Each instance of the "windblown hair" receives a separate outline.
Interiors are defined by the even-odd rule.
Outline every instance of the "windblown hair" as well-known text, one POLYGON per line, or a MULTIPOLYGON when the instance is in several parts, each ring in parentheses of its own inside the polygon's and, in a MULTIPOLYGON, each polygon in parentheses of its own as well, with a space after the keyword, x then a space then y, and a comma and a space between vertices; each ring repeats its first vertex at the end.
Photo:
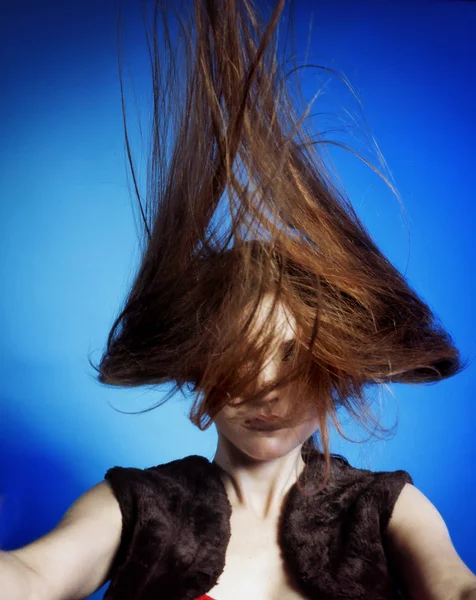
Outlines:
MULTIPOLYGON (((172 391, 157 406, 185 387, 194 397, 189 418, 203 430, 227 403, 255 402, 293 382, 296 386, 295 402, 282 424, 296 424, 310 402, 318 410, 320 437, 329 476, 329 418, 342 434, 336 412, 341 406, 358 419, 369 419, 367 386, 386 382, 429 383, 448 378, 464 368, 453 341, 428 306, 376 246, 344 194, 337 188, 318 150, 327 143, 304 127, 310 106, 298 114, 301 98, 297 67, 286 72, 286 46, 280 45, 278 34, 285 0, 279 0, 266 21, 250 0, 195 0, 189 23, 181 10, 176 35, 172 37, 168 11, 155 3, 152 31, 146 30, 152 67, 153 109, 151 147, 145 202, 139 191, 126 128, 126 142, 145 232, 143 258, 122 311, 115 321, 97 370, 99 382, 119 387, 174 383, 172 391), (266 293, 287 306, 297 322, 296 352, 284 365, 279 379, 258 390, 254 383, 275 342, 271 322, 273 311, 260 331, 252 332, 253 318, 266 293)), ((371 166, 392 187, 388 180, 371 166)))

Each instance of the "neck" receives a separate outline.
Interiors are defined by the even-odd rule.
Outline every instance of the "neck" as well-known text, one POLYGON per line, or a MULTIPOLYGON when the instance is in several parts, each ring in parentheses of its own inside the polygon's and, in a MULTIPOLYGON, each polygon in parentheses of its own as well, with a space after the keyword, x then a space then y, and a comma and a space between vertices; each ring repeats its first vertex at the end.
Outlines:
POLYGON ((223 471, 223 479, 230 503, 234 509, 250 510, 261 520, 269 519, 279 516, 286 495, 304 469, 305 464, 301 456, 301 444, 284 456, 266 460, 253 459, 239 450, 219 434, 219 439, 215 456, 213 462, 220 466, 223 471))

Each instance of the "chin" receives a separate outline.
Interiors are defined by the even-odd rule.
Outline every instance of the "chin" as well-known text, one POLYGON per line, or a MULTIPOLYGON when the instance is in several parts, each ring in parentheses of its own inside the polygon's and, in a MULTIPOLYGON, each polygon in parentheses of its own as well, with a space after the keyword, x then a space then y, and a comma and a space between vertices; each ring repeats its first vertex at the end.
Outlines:
POLYGON ((260 431, 249 428, 237 423, 231 422, 223 413, 215 419, 215 425, 222 441, 231 446, 230 450, 235 449, 245 457, 258 461, 269 461, 283 457, 302 445, 318 428, 317 418, 311 418, 296 426, 272 431, 260 431))
POLYGON ((261 461, 272 460, 285 456, 303 443, 305 439, 301 441, 294 431, 290 430, 284 430, 272 432, 255 432, 243 434, 235 433, 225 436, 230 443, 241 452, 250 458, 261 461))

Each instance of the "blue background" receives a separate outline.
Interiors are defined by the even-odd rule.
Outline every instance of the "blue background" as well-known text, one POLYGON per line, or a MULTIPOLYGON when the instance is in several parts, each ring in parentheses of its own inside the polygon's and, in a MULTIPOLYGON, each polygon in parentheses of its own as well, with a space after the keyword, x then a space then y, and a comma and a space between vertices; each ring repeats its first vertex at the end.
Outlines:
MULTIPOLYGON (((114 465, 146 467, 194 453, 213 458, 216 435, 214 428, 202 433, 187 421, 188 400, 181 396, 159 409, 142 415, 127 415, 113 410, 138 411, 154 404, 165 391, 109 389, 96 383, 86 357, 98 358, 138 261, 134 200, 128 191, 117 68, 114 2, 70 2, 25 0, 1 2, 0 45, 2 71, 0 211, 1 268, 0 327, 1 395, 0 548, 18 548, 50 530, 79 495, 104 477, 105 470, 114 465)), ((470 363, 465 373, 434 386, 394 386, 378 395, 386 425, 399 420, 396 436, 388 441, 352 444, 333 437, 333 450, 345 454, 352 464, 376 470, 407 469, 412 475, 416 486, 431 499, 445 519, 457 551, 472 571, 476 570, 474 503, 474 336, 474 196, 473 185, 475 118, 476 3, 320 0, 310 4, 296 0, 297 60, 304 60, 311 10, 313 17, 309 60, 335 69, 350 79, 405 205, 408 228, 397 201, 381 179, 350 153, 334 148, 331 156, 350 197, 375 239, 441 319, 470 363)), ((127 68, 133 73, 137 107, 127 73, 128 109, 137 164, 144 182, 145 157, 136 124, 148 116, 148 68, 139 9, 130 1, 125 10, 127 68)), ((328 81, 320 108, 335 113, 334 126, 347 127, 347 133, 329 137, 343 140, 365 154, 365 131, 352 123, 360 118, 356 101, 344 84, 334 77, 328 81)), ((316 71, 303 71, 305 93, 310 98, 319 84, 316 71)))

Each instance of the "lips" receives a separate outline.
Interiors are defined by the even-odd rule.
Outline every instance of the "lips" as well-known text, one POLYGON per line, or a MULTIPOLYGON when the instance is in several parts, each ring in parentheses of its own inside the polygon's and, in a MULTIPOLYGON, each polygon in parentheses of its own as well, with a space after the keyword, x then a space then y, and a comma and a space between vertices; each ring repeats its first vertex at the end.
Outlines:
POLYGON ((266 431, 271 431, 280 429, 279 422, 279 417, 273 415, 273 416, 260 417, 249 419, 245 421, 245 426, 249 428, 254 429, 266 431))

